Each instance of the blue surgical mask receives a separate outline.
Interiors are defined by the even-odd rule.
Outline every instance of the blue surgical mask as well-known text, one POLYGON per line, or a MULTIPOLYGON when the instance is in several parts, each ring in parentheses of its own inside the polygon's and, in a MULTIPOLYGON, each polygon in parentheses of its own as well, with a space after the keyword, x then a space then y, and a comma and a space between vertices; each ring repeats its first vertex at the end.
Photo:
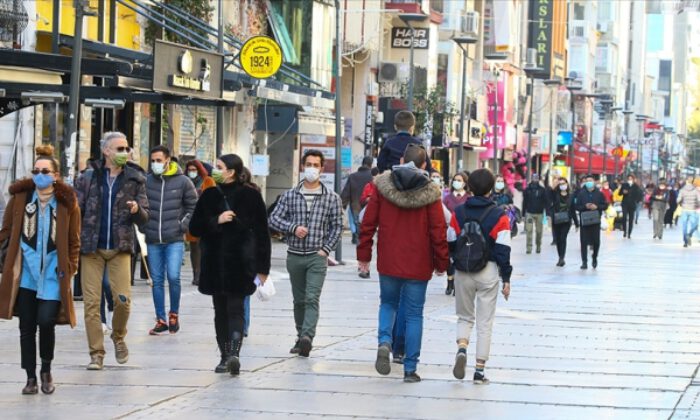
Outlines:
POLYGON ((506 187, 505 186, 504 182, 496 182, 495 185, 496 190, 502 190, 506 187))
POLYGON ((52 185, 53 184, 55 180, 54 179, 51 175, 47 174, 42 174, 40 173, 36 175, 33 175, 33 179, 34 183, 38 189, 45 189, 52 185))
POLYGON ((595 187, 595 183, 593 181, 589 181, 585 183, 586 188, 589 189, 593 189, 595 187))

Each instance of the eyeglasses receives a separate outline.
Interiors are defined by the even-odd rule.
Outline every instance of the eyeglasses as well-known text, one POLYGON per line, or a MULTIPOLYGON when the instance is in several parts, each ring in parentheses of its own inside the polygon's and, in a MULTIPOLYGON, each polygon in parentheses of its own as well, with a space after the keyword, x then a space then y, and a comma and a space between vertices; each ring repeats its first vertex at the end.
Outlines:
POLYGON ((131 147, 127 146, 123 147, 116 147, 116 151, 120 153, 124 153, 125 152, 129 153, 131 151, 131 147))
POLYGON ((47 168, 45 168, 39 169, 35 168, 30 172, 34 175, 42 174, 46 175, 54 173, 55 172, 47 168))

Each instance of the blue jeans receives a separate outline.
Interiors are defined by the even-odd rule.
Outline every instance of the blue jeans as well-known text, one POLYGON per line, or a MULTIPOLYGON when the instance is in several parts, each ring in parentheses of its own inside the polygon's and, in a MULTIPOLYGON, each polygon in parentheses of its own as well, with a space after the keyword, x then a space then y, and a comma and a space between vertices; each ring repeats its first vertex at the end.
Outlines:
POLYGON ((683 234, 683 239, 685 243, 691 238, 698 227, 698 214, 693 211, 687 211, 683 210, 681 214, 679 222, 682 228, 683 234))
POLYGON ((390 276, 380 275, 380 299, 378 337, 379 344, 386 343, 393 344, 393 332, 400 300, 405 306, 405 347, 404 368, 405 372, 415 372, 419 360, 422 340, 423 320, 423 312, 428 281, 404 279, 390 276))
POLYGON ((180 241, 166 244, 147 244, 148 256, 148 263, 153 283, 152 292, 156 315, 157 319, 167 322, 165 311, 165 295, 164 286, 166 271, 168 280, 170 301, 170 312, 177 314, 179 310, 181 291, 180 274, 184 253, 184 242, 180 241))

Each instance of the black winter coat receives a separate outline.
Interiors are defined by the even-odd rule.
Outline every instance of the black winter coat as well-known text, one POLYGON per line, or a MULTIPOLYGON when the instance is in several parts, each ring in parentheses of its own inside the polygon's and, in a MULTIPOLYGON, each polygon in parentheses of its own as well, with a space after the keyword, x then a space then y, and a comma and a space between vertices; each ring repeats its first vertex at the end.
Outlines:
POLYGON ((259 192, 252 188, 237 182, 230 184, 224 184, 217 188, 210 188, 204 191, 198 202, 189 226, 190 233, 200 238, 201 264, 199 291, 207 295, 224 293, 236 296, 249 296, 257 290, 254 281, 256 273, 269 274, 271 255, 271 245, 265 204, 259 192), (218 224, 218 216, 227 209, 222 191, 226 196, 229 207, 236 215, 231 223, 218 224), (252 259, 252 266, 246 263, 252 259))
POLYGON ((183 241, 198 198, 194 185, 188 177, 182 174, 176 163, 172 162, 167 175, 158 176, 150 173, 146 180, 146 192, 149 202, 150 217, 143 229, 148 244, 164 244, 183 241))
POLYGON ((523 215, 528 213, 533 214, 542 214, 548 206, 549 199, 547 196, 547 190, 538 183, 533 183, 529 184, 523 195, 523 215))

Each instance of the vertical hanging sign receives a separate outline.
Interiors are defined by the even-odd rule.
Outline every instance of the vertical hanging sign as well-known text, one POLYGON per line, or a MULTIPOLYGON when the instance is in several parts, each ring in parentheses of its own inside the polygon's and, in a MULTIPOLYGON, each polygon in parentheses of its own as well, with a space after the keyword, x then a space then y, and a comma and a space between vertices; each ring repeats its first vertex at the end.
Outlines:
POLYGON ((529 2, 530 9, 529 12, 529 38, 528 47, 535 49, 537 53, 535 65, 543 71, 536 76, 547 79, 551 77, 552 50, 553 20, 554 0, 535 0, 529 2))

